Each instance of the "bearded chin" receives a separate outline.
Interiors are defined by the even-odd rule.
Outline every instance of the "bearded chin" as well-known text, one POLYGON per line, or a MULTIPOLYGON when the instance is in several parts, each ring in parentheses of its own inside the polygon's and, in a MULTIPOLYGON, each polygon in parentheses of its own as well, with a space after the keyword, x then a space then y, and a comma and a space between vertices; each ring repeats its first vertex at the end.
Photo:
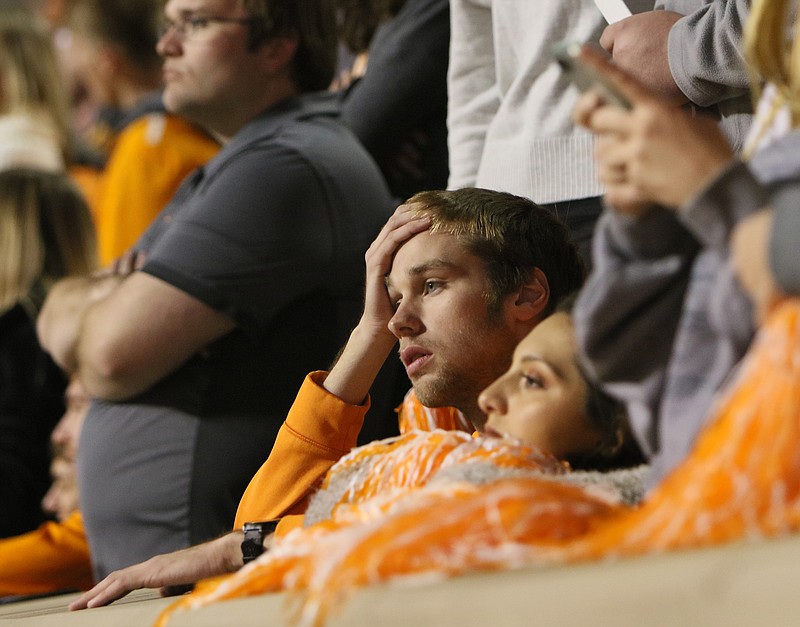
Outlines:
POLYGON ((445 370, 435 377, 424 378, 413 385, 417 397, 421 404, 427 407, 451 407, 462 408, 465 398, 472 394, 474 398, 478 396, 466 382, 463 376, 450 370, 445 370))

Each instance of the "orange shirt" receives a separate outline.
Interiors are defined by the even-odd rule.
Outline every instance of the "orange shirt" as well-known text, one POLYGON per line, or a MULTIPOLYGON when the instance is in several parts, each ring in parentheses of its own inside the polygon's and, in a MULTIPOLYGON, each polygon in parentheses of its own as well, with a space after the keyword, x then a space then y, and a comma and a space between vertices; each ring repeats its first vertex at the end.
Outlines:
POLYGON ((150 113, 130 123, 119 135, 94 194, 96 204, 92 208, 95 215, 101 266, 110 263, 131 248, 141 234, 169 201, 188 174, 211 159, 219 151, 219 144, 195 126, 178 116, 162 113, 150 113))
POLYGON ((31 532, 18 536, 0 540, 0 596, 41 594, 61 590, 88 589, 92 587, 93 581, 88 542, 84 531, 80 512, 76 511, 61 523, 48 522, 31 532))
MULTIPOLYGON (((358 406, 349 405, 321 387, 327 372, 319 371, 308 374, 281 429, 269 457, 252 479, 239 504, 234 527, 240 529, 245 522, 283 518, 277 530, 280 536, 302 523, 308 499, 321 484, 329 469, 355 446, 370 401, 358 406)), ((36 594, 65 589, 88 589, 93 585, 89 549, 80 512, 76 511, 62 523, 47 523, 30 533, 0 541, 0 596, 36 594)), ((421 406, 412 391, 407 395, 398 411, 401 425, 406 429, 460 428, 463 420, 452 408, 427 409, 421 406)))

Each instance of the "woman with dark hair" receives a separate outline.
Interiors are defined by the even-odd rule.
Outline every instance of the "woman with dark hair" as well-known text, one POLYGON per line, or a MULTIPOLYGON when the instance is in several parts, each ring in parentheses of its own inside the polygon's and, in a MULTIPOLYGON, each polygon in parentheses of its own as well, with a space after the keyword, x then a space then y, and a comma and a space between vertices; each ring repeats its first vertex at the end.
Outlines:
POLYGON ((485 435, 513 438, 523 443, 537 447, 569 462, 571 468, 587 470, 607 470, 641 464, 644 459, 630 432, 624 405, 606 394, 588 380, 578 361, 571 311, 576 296, 572 295, 563 300, 556 312, 537 325, 517 346, 511 368, 480 394, 479 404, 488 417, 485 435))
POLYGON ((204 130, 181 117, 167 112, 162 104, 162 62, 156 50, 163 7, 161 0, 72 0, 68 18, 72 44, 71 62, 78 77, 85 86, 87 99, 102 112, 83 138, 104 155, 104 164, 87 195, 97 226, 99 256, 102 265, 108 265, 127 252, 173 196, 186 176, 214 156, 220 145, 204 130))

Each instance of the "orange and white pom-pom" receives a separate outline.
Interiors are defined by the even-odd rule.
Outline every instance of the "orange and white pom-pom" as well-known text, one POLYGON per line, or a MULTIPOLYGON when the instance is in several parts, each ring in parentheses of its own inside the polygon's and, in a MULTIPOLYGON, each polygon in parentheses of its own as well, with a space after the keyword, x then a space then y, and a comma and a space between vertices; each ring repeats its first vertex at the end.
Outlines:
POLYGON ((453 431, 463 431, 469 433, 473 432, 474 428, 463 414, 457 409, 450 407, 435 407, 431 408, 421 405, 413 389, 408 391, 401 404, 397 409, 400 434, 404 434, 414 430, 431 431, 438 429, 453 431))

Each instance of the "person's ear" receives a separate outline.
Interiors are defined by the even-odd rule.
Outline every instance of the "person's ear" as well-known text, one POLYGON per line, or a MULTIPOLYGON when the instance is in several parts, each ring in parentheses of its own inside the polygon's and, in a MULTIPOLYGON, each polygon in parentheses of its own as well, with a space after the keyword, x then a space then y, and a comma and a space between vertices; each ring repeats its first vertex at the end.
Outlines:
POLYGON ((550 297, 550 290, 546 275, 539 268, 535 268, 529 277, 516 293, 513 305, 514 314, 519 321, 526 322, 537 321, 542 318, 542 313, 547 307, 550 297))
POLYGON ((295 56, 299 45, 299 41, 296 35, 274 36, 260 44, 258 50, 264 60, 265 70, 270 73, 277 73, 288 71, 295 56))

